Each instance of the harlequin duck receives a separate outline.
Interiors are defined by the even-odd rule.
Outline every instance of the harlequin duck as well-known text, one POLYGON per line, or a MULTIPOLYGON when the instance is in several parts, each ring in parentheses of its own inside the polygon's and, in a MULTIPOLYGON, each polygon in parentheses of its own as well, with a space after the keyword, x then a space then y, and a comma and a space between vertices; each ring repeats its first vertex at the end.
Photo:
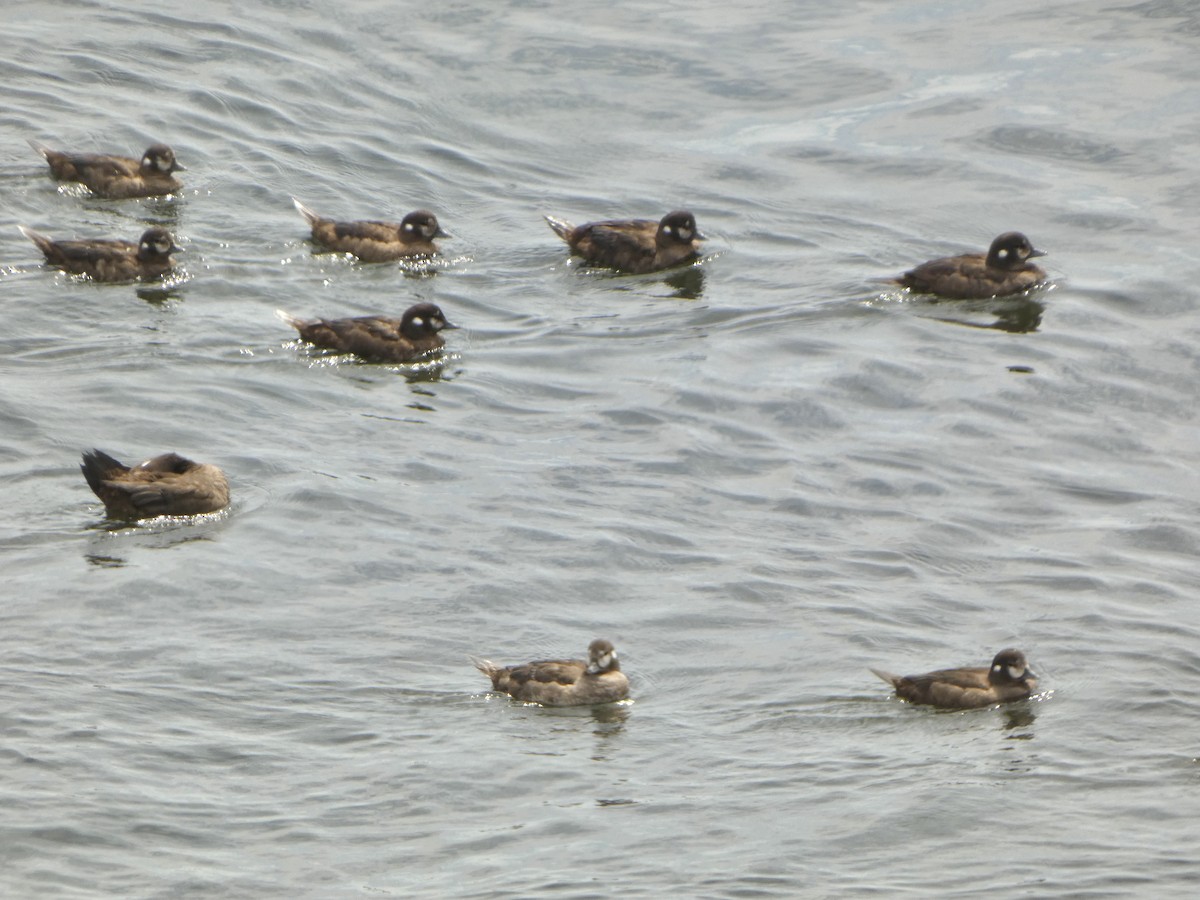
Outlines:
POLYGON ((598 638, 589 645, 588 660, 556 660, 536 661, 504 668, 486 659, 473 659, 475 666, 492 680, 493 689, 510 694, 514 699, 550 706, 577 706, 610 703, 627 698, 629 690, 629 681, 620 669, 616 651, 609 641, 598 638))
POLYGON ((899 676, 875 669, 870 669, 876 675, 893 686, 898 697, 913 703, 960 709, 984 707, 1028 697, 1036 689, 1037 681, 1021 651, 1009 648, 996 654, 990 667, 946 669, 919 675, 899 676))
POLYGON ((1027 260, 1046 255, 1043 251, 1034 249, 1030 241, 1020 232, 1008 232, 997 236, 986 254, 969 254, 932 260, 905 273, 893 281, 916 292, 934 294, 945 299, 980 299, 1017 293, 1028 290, 1046 279, 1045 271, 1027 260))
POLYGON ((124 199, 163 195, 179 190, 182 185, 172 174, 186 169, 177 163, 173 150, 165 144, 154 144, 147 149, 140 160, 113 155, 93 154, 78 154, 56 151, 32 140, 28 142, 47 160, 54 177, 59 180, 81 182, 97 196, 108 199, 124 199))
POLYGON ((196 463, 175 453, 168 453, 147 460, 133 467, 128 467, 103 452, 94 449, 83 454, 81 469, 91 489, 105 505, 108 516, 115 519, 135 520, 163 516, 185 516, 216 512, 229 504, 229 487, 225 474, 217 466, 196 463))
POLYGON ((281 310, 275 311, 280 318, 298 330, 302 339, 319 347, 353 354, 369 362, 397 363, 414 361, 445 346, 440 331, 459 327, 448 322, 438 306, 427 303, 411 306, 400 319, 377 316, 368 316, 330 320, 301 320, 281 310))
POLYGON ((295 207, 310 225, 313 239, 331 250, 349 253, 366 262, 386 262, 410 257, 438 255, 439 249, 432 239, 452 237, 440 228, 436 215, 426 210, 414 211, 405 216, 400 223, 376 221, 337 221, 320 216, 293 197, 295 207))
POLYGON ((130 241, 101 239, 75 240, 54 240, 47 236, 22 226, 18 226, 22 233, 37 245, 49 263, 71 274, 88 276, 99 282, 116 282, 158 278, 170 272, 175 264, 170 255, 183 250, 175 244, 170 232, 157 227, 146 230, 136 244, 130 241))
POLYGON ((700 244, 705 238, 698 230, 694 216, 688 211, 673 211, 657 222, 650 220, 617 220, 593 222, 577 226, 551 216, 544 216, 549 225, 568 245, 573 253, 592 266, 610 268, 628 274, 642 274, 666 269, 692 261, 700 256, 700 244))

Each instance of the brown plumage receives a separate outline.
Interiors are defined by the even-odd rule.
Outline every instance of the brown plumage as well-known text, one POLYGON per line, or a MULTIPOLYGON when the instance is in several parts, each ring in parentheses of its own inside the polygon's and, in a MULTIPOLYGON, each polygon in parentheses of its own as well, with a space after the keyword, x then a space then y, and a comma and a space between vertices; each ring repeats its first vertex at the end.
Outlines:
POLYGON ((439 249, 432 239, 450 237, 440 226, 434 214, 426 210, 417 210, 406 215, 400 223, 376 221, 337 221, 322 217, 293 197, 295 207, 310 225, 313 239, 331 250, 349 253, 366 262, 386 262, 410 257, 438 255, 439 249))
POLYGON ((147 460, 131 468, 100 451, 94 449, 83 454, 81 469, 92 491, 104 502, 108 516, 115 519, 134 520, 166 515, 183 516, 215 512, 227 506, 229 501, 229 487, 226 477, 220 469, 212 465, 196 463, 174 453, 167 453, 147 460))
POLYGON ((1021 651, 1009 648, 997 653, 990 667, 945 669, 918 675, 899 676, 875 669, 870 671, 894 687, 897 696, 913 703, 960 709, 985 707, 1028 697, 1036 689, 1037 681, 1021 651))
POLYGON ((657 222, 650 220, 615 220, 594 222, 576 226, 551 216, 544 216, 549 225, 569 246, 573 254, 583 259, 588 265, 609 268, 628 274, 642 274, 666 269, 692 261, 700 256, 700 242, 706 238, 698 232, 694 215, 686 211, 673 211, 657 222))
POLYGON ((80 154, 57 151, 34 141, 28 142, 45 158, 54 177, 59 180, 81 182, 98 196, 109 199, 125 199, 169 194, 181 188, 181 183, 171 175, 176 172, 186 170, 176 162, 174 151, 165 144, 154 144, 147 149, 140 160, 121 156, 98 154, 80 154))
POLYGON ((980 299, 1017 293, 1028 290, 1046 279, 1046 272, 1027 260, 1045 255, 1043 251, 1035 250, 1028 238, 1018 232, 1008 232, 1000 235, 993 241, 987 254, 969 254, 932 260, 905 273, 893 281, 916 292, 933 294, 945 299, 980 299))
POLYGON ((182 252, 168 231, 157 227, 146 230, 136 244, 130 241, 102 239, 72 240, 56 240, 23 226, 18 226, 22 233, 39 248, 49 263, 75 275, 85 275, 102 282, 117 282, 157 278, 169 273, 174 267, 171 253, 182 252))
POLYGON ((588 660, 547 660, 503 667, 485 659, 472 659, 475 666, 492 680, 493 689, 510 694, 515 699, 550 706, 574 706, 610 703, 627 698, 629 689, 628 679, 620 670, 616 652, 609 640, 597 639, 590 644, 588 660))
POLYGON ((276 311, 277 315, 300 333, 301 338, 319 347, 353 354, 371 362, 397 363, 414 361, 443 347, 445 342, 438 332, 459 327, 448 322, 438 306, 422 302, 410 307, 400 319, 378 316, 368 316, 328 320, 301 320, 281 310, 276 311))

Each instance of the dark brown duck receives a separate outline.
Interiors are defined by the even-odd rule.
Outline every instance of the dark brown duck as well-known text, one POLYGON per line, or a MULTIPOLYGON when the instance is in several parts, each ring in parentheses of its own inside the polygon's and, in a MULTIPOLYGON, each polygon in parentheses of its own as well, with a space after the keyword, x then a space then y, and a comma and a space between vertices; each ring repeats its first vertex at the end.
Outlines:
POLYGON ((138 242, 110 239, 56 240, 23 226, 18 226, 23 234, 40 249, 48 263, 75 275, 84 275, 101 282, 118 282, 158 278, 171 272, 174 266, 173 254, 183 249, 175 245, 172 235, 164 229, 155 227, 145 231, 138 242))
POLYGON ((1045 256, 1045 252, 1034 249, 1029 239, 1019 232, 1009 232, 1000 235, 994 240, 986 254, 969 254, 937 259, 924 263, 896 278, 893 282, 909 288, 916 292, 933 294, 945 299, 980 299, 1013 294, 1028 290, 1046 280, 1045 270, 1029 262, 1031 258, 1045 256))
POLYGON ((366 262, 386 262, 410 257, 433 256, 440 252, 433 238, 450 238, 448 234, 442 230, 435 215, 427 210, 417 210, 406 215, 400 223, 364 220, 360 221, 338 221, 322 217, 293 197, 295 207, 310 225, 313 240, 332 250, 349 253, 366 262))
POLYGON ((549 225, 568 245, 572 253, 591 266, 610 268, 628 274, 642 274, 662 270, 693 261, 700 256, 700 242, 706 238, 698 232, 694 215, 686 211, 673 211, 659 220, 615 220, 594 222, 576 226, 551 216, 544 216, 549 225))
POLYGON ((108 516, 115 519, 134 520, 163 516, 188 516, 214 512, 225 508, 229 502, 229 487, 225 474, 214 465, 196 463, 175 453, 169 453, 154 457, 132 467, 127 466, 107 454, 95 449, 83 454, 81 469, 91 489, 105 505, 108 516))
POLYGON ((443 347, 445 343, 440 331, 459 327, 448 322, 439 307, 433 304, 422 303, 410 307, 400 319, 378 316, 368 316, 328 320, 301 320, 281 310, 276 311, 278 316, 297 330, 303 340, 322 348, 353 354, 369 362, 398 363, 414 361, 443 347))
POLYGON ((944 669, 919 675, 899 676, 876 669, 870 671, 893 686, 897 696, 912 703, 959 709, 984 707, 1029 697, 1036 688, 1037 681, 1021 651, 1009 648, 996 654, 990 667, 944 669))
POLYGON ((550 706, 576 706, 609 703, 627 698, 629 690, 628 679, 620 669, 616 651, 609 641, 598 638, 589 645, 588 660, 545 660, 504 667, 485 659, 473 659, 475 666, 491 679, 493 689, 506 693, 518 700, 550 706))
POLYGON ((98 196, 109 199, 124 199, 163 195, 179 190, 182 186, 172 173, 186 170, 176 160, 173 150, 165 144, 154 144, 147 149, 140 160, 116 155, 71 153, 54 150, 34 141, 28 142, 45 158, 54 177, 61 181, 81 182, 98 196))

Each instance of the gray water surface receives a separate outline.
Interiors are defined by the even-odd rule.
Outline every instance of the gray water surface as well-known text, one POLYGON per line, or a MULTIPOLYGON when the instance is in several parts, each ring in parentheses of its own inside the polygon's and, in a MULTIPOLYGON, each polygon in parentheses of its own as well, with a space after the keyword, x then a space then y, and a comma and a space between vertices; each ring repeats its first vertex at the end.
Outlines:
POLYGON ((0 37, 0 314, 0 572, 0 893, 7 897, 1194 897, 1199 881, 1200 476, 1196 407, 1200 201, 1200 11, 1191 3, 998 2, 712 3, 218 3, 14 3, 0 37), (79 452, 94 445, 130 462, 170 449, 225 468, 234 488, 232 509, 204 520, 113 527, 78 473, 79 452), (578 268, 541 218, 652 217, 689 207, 711 240, 701 265, 665 276, 615 277, 578 268), (365 365, 312 353, 276 317, 390 313, 434 301, 459 325, 440 369, 365 365), (1052 284, 1029 298, 936 304, 892 290, 879 280, 933 256, 978 249, 1013 228, 1044 249, 1052 284), (580 653, 599 635, 615 642, 633 686, 631 703, 593 710, 545 710, 490 695, 469 654, 510 662, 580 653), (185 248, 183 276, 166 285, 91 285, 44 267, 17 223, 56 235, 136 237, 149 222, 169 225, 185 248), (897 703, 867 667, 906 672, 985 662, 1008 645, 1025 649, 1045 688, 1035 700, 993 710, 942 714, 897 703), (444 263, 425 275, 315 252, 290 197, 337 218, 392 218, 428 206, 451 234, 444 263), (53 183, 26 138, 72 149, 130 152, 166 140, 187 168, 179 197, 110 203, 53 183))

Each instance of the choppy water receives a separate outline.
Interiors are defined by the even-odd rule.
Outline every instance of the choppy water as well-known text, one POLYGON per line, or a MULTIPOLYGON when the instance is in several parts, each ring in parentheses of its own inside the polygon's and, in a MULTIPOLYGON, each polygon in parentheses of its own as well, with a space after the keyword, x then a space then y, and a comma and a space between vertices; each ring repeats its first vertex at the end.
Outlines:
POLYGON ((17 3, 0 35, 0 197, 0 477, 1 481, 0 888, 6 897, 399 897, 1193 896, 1197 885, 1200 482, 1197 447, 1200 10, 1184 2, 624 3, 615 8, 527 2, 224 4, 201 0, 178 10, 150 3, 17 3), (235 488, 234 508, 205 522, 112 529, 76 469, 80 450, 95 446, 131 460, 169 449, 224 466, 235 488), (318 360, 297 347, 272 310, 327 316, 399 311, 419 299, 439 303, 459 325, 445 369, 431 373, 318 360), (669 277, 614 278, 578 272, 540 217, 658 216, 681 205, 694 210, 714 252, 699 268, 669 277), (1047 250, 1053 288, 1025 301, 938 305, 885 292, 877 279, 1016 227, 1047 250), (547 711, 489 697, 468 653, 509 661, 582 652, 596 635, 617 643, 636 699, 606 711, 547 711), (147 221, 168 223, 186 247, 186 277, 165 288, 81 284, 43 267, 16 223, 56 234, 137 236, 147 221), (313 253, 290 195, 331 216, 390 217, 427 205, 451 233, 449 264, 428 278, 313 253), (1025 648, 1048 690, 1037 702, 963 715, 899 705, 869 672, 982 663, 1007 644, 1025 648), (185 193, 173 201, 105 202, 58 189, 25 142, 131 152, 167 140, 187 167, 185 193))

